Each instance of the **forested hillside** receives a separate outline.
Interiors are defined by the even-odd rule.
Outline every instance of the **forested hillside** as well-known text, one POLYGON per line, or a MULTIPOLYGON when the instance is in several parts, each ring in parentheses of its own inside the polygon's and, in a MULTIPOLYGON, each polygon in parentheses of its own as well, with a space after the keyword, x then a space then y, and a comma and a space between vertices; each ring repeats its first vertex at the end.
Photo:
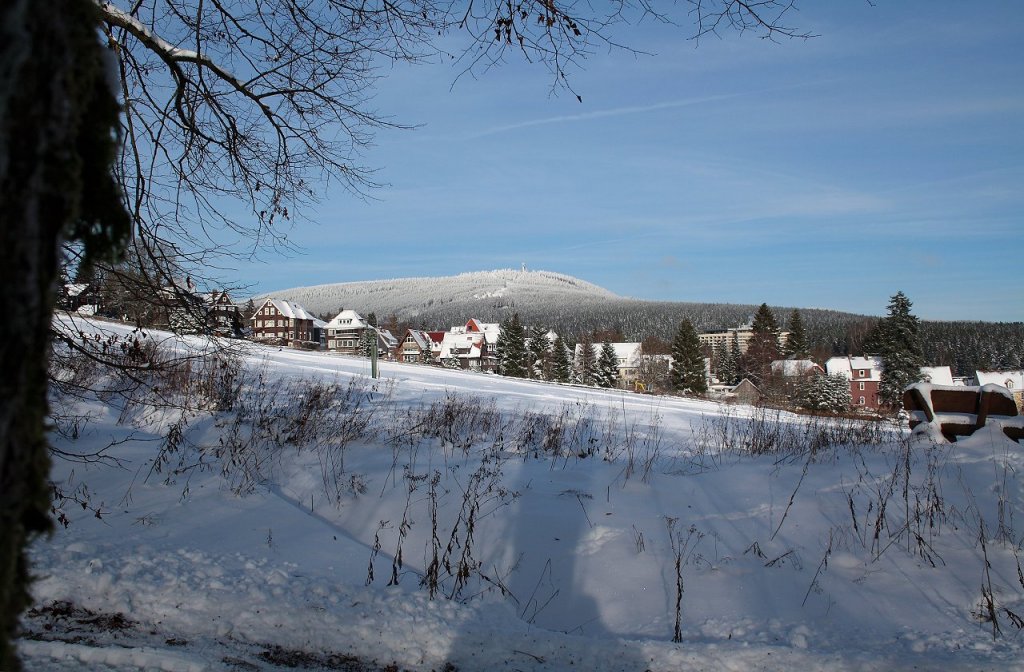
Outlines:
MULTIPOLYGON (((574 277, 543 271, 496 270, 436 278, 415 278, 334 284, 274 291, 271 296, 297 302, 326 319, 345 309, 375 313, 382 324, 407 325, 420 328, 447 329, 472 317, 495 323, 518 311, 523 324, 548 326, 572 341, 585 332, 599 331, 613 333, 627 341, 640 341, 651 336, 670 341, 683 319, 689 319, 698 331, 733 327, 750 319, 759 304, 690 303, 641 300, 623 297, 574 277)), ((946 322, 921 322, 922 348, 929 364, 952 366, 955 375, 967 375, 978 369, 1024 369, 1024 323, 946 322)), ((816 357, 860 353, 863 340, 878 318, 824 309, 799 307, 810 344, 816 357)), ((772 306, 783 330, 794 306, 772 306)), ((884 310, 884 301, 880 301, 879 312, 884 310)))

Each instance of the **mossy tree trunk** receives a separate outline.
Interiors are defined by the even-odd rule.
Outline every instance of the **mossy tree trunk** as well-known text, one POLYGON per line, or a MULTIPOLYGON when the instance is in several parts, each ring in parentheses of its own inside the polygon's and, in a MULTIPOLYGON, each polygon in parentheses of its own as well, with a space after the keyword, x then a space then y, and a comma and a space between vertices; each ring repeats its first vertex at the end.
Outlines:
POLYGON ((98 42, 96 6, 88 0, 10 0, 0 8, 0 316, 0 478, 0 670, 20 670, 13 643, 20 615, 28 603, 29 568, 25 549, 32 536, 50 530, 46 423, 47 365, 61 241, 66 237, 81 241, 87 257, 113 252, 127 230, 127 219, 109 174, 116 146, 117 103, 107 84, 103 48, 98 42))

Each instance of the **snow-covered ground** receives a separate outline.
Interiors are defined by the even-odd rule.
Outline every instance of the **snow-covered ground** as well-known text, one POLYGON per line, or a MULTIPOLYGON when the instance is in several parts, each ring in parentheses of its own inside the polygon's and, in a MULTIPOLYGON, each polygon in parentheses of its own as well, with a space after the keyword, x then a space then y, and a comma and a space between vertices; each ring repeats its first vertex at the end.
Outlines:
MULTIPOLYGON (((75 423, 66 418, 52 440, 60 451, 81 455, 105 448, 106 463, 56 461, 53 478, 71 498, 58 508, 68 524, 34 546, 36 608, 27 618, 20 648, 28 670, 150 670, 404 669, 413 670, 761 670, 1022 669, 1024 612, 1022 447, 993 430, 947 445, 877 422, 855 443, 849 437, 863 427, 715 403, 537 383, 414 365, 382 364, 380 380, 370 380, 367 360, 252 346, 239 355, 246 384, 230 410, 188 412, 126 404, 118 394, 94 395, 57 409, 90 417, 75 423)), ((184 347, 166 334, 152 334, 172 349, 184 347)))

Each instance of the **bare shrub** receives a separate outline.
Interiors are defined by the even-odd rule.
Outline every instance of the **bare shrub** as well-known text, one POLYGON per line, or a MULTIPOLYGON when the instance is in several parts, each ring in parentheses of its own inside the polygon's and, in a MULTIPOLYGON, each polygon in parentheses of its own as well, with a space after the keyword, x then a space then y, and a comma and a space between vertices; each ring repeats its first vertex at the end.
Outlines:
POLYGON ((371 405, 371 401, 390 398, 391 383, 372 383, 368 378, 354 377, 343 383, 306 379, 269 382, 263 371, 258 371, 243 394, 236 399, 234 412, 221 425, 217 445, 204 449, 203 453, 212 454, 220 462, 222 474, 233 492, 241 493, 249 492, 269 478, 273 459, 282 449, 291 448, 297 453, 312 451, 318 460, 325 494, 337 504, 345 495, 365 492, 365 484, 346 473, 344 456, 347 446, 353 442, 369 440, 377 435, 371 405))
POLYGON ((900 435, 899 430, 883 422, 865 418, 854 418, 825 415, 795 415, 785 411, 761 406, 753 407, 749 417, 740 416, 732 407, 723 406, 721 412, 712 416, 703 416, 693 429, 695 454, 703 467, 718 468, 721 454, 746 455, 770 455, 780 457, 794 457, 809 454, 816 457, 821 453, 845 447, 859 449, 870 446, 880 446, 896 441, 900 435), (717 447, 718 456, 712 455, 717 447))
POLYGON ((476 443, 485 442, 490 434, 501 425, 501 415, 496 409, 496 402, 492 399, 485 403, 477 398, 464 396, 449 392, 443 399, 432 402, 418 414, 417 427, 421 436, 439 439, 443 445, 460 449, 465 453, 476 443))
POLYGON ((682 571, 684 565, 692 561, 697 548, 704 536, 695 526, 691 525, 687 530, 685 538, 677 528, 678 518, 666 517, 666 522, 672 555, 675 580, 674 625, 672 641, 678 643, 682 641, 682 600, 685 589, 682 571))

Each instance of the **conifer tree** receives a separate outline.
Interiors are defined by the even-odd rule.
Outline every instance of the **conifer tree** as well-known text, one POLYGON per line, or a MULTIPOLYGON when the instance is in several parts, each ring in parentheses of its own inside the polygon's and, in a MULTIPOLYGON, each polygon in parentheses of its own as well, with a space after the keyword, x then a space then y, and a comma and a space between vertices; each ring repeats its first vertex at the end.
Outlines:
POLYGON ((862 350, 865 355, 880 355, 883 349, 883 337, 882 333, 883 325, 883 320, 878 320, 869 330, 864 338, 862 345, 862 350))
POLYGON ((518 313, 514 313, 511 317, 501 323, 498 341, 498 372, 502 375, 521 378, 526 377, 527 372, 526 363, 527 355, 525 330, 520 321, 518 313))
POLYGON ((504 345, 507 334, 510 317, 507 317, 499 322, 499 329, 495 355, 496 365, 496 372, 502 375, 506 367, 506 358, 504 345))
POLYGON ((371 357, 375 341, 378 338, 376 329, 377 323, 377 319, 374 312, 370 312, 366 319, 367 327, 363 329, 360 337, 359 348, 359 353, 365 357, 371 357))
POLYGON ((883 362, 879 394, 880 402, 891 409, 896 410, 902 408, 902 394, 905 387, 921 379, 920 369, 924 364, 919 338, 919 319, 911 313, 912 302, 899 290, 890 300, 888 307, 888 315, 879 322, 877 345, 883 362))
POLYGON ((425 342, 424 347, 420 354, 420 362, 424 364, 434 364, 432 349, 432 340, 427 332, 423 330, 419 330, 423 335, 425 342))
POLYGON ((755 315, 752 326, 752 335, 748 343, 746 351, 741 360, 741 367, 744 373, 751 378, 755 384, 760 386, 766 383, 770 377, 771 367, 771 362, 780 358, 779 343, 779 329, 774 315, 769 307, 763 302, 755 315))
POLYGON ((602 345, 597 363, 596 382, 599 387, 609 388, 616 387, 618 380, 618 363, 616 353, 614 348, 610 342, 606 341, 602 345))
POLYGON ((552 380, 559 382, 569 382, 572 374, 572 366, 570 360, 569 351, 566 345, 559 335, 557 336, 552 346, 551 360, 552 380))
POLYGON ((506 317, 499 322, 499 328, 495 354, 496 364, 496 373, 503 375, 506 369, 506 350, 505 346, 507 343, 510 317, 506 317))
POLYGON ((528 374, 532 378, 546 380, 550 378, 551 352, 551 343, 547 337, 547 332, 542 326, 535 326, 530 329, 530 335, 527 345, 529 364, 528 374))
POLYGON ((788 333, 784 349, 784 354, 791 359, 807 359, 810 355, 810 350, 807 342, 805 329, 800 312, 794 308, 789 318, 788 333))
POLYGON ((370 357, 372 352, 373 342, 376 336, 374 330, 370 328, 364 328, 360 335, 358 350, 360 355, 364 357, 370 357))
POLYGON ((256 313, 256 307, 252 298, 250 298, 246 303, 241 311, 240 311, 243 322, 248 323, 249 319, 256 313))
POLYGON ((674 391, 682 393, 687 392, 697 394, 703 394, 707 392, 707 383, 704 358, 697 332, 689 320, 683 320, 672 344, 672 369, 670 375, 670 383, 674 391))
POLYGON ((726 358, 720 370, 719 376, 722 381, 728 384, 733 384, 738 383, 740 355, 737 341, 734 337, 730 342, 726 351, 726 358))
POLYGON ((589 336, 584 336, 580 341, 578 345, 579 353, 575 363, 575 374, 576 382, 585 385, 593 385, 596 381, 597 357, 597 353, 593 343, 589 336))
POLYGON ((724 373, 728 357, 728 347, 725 342, 719 342, 713 347, 712 354, 712 371, 715 377, 719 380, 725 380, 724 373))
POLYGON ((850 409, 852 402, 852 395, 849 380, 841 374, 833 374, 825 376, 819 375, 810 376, 802 382, 797 390, 796 401, 799 406, 808 409, 841 413, 850 409))

